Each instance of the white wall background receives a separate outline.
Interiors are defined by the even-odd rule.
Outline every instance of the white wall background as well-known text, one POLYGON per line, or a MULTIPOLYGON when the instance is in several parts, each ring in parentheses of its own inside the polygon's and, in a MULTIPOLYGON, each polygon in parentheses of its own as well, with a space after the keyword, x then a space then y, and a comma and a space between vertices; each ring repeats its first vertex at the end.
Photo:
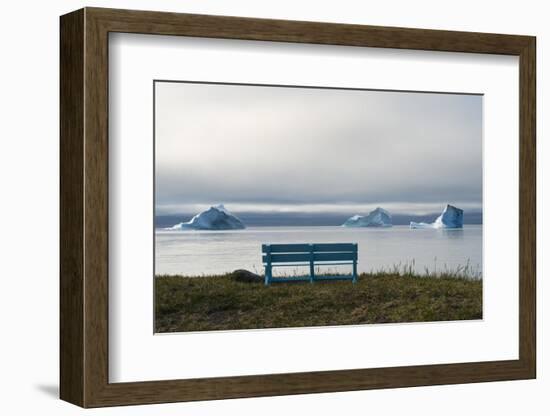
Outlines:
POLYGON ((550 204, 542 189, 550 171, 542 166, 550 162, 550 146, 546 144, 543 126, 545 103, 550 96, 545 76, 545 62, 550 53, 550 29, 545 2, 526 0, 513 2, 492 0, 483 2, 467 0, 455 2, 397 0, 392 2, 279 0, 275 1, 232 0, 223 2, 214 0, 159 0, 83 1, 53 0, 48 2, 22 1, 4 3, 0 20, 2 58, 0 62, 0 119, 2 147, 0 153, 0 187, 3 197, 0 206, 0 258, 3 284, 0 290, 1 343, 0 348, 0 409, 2 414, 40 414, 73 415, 84 411, 58 400, 58 122, 59 53, 58 16, 83 6, 96 6, 303 20, 536 35, 538 39, 538 214, 538 299, 539 359, 538 380, 297 396, 91 410, 87 414, 118 415, 169 415, 254 414, 271 415, 309 413, 320 415, 349 414, 463 415, 467 414, 546 415, 550 406, 547 396, 550 385, 550 361, 546 359, 544 348, 548 343, 548 332, 543 329, 549 310, 543 303, 550 300, 549 286, 544 283, 543 245, 550 232, 549 222, 544 219, 543 211, 550 204))

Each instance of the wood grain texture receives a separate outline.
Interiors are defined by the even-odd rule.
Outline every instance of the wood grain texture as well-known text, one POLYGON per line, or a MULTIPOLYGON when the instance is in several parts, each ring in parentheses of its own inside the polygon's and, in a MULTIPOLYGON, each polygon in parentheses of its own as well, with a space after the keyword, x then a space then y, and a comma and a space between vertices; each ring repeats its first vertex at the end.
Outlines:
POLYGON ((86 8, 88 15, 93 15, 93 19, 99 21, 105 30, 116 32, 236 39, 356 46, 361 46, 458 52, 518 55, 529 42, 530 37, 525 36, 449 31, 342 24, 250 18, 143 11, 136 11, 94 8, 86 8))
POLYGON ((519 208, 520 214, 520 241, 519 276, 520 280, 519 295, 520 315, 519 319, 520 359, 529 370, 532 378, 536 378, 536 41, 533 37, 528 45, 523 49, 520 55, 520 102, 519 106, 520 122, 520 141, 519 145, 520 159, 520 175, 519 186, 520 204, 519 208))
POLYGON ((83 178, 84 167, 83 148, 84 116, 83 112, 84 100, 84 11, 78 11, 61 19, 60 26, 60 164, 60 398, 82 406, 84 404, 83 379, 85 372, 82 352, 84 345, 84 322, 83 307, 84 301, 83 278, 84 233, 83 224, 83 199, 84 195, 83 178))
POLYGON ((81 406, 90 407, 311 393, 534 378, 536 374, 535 293, 536 206, 535 179, 535 38, 524 36, 443 31, 213 16, 90 8, 86 8, 61 17, 61 335, 61 398, 81 406), (108 378, 108 32, 116 32, 306 43, 514 55, 520 57, 520 267, 519 274, 520 328, 519 360, 351 370, 127 383, 109 383, 108 378))
POLYGON ((84 308, 85 316, 84 329, 86 338, 84 346, 84 357, 86 366, 84 391, 85 395, 85 407, 96 401, 108 379, 108 203, 108 32, 102 29, 98 20, 85 10, 85 42, 86 48, 84 54, 86 64, 84 69, 85 93, 84 157, 85 161, 84 186, 86 191, 84 197, 84 231, 85 235, 84 278, 85 299, 84 308))

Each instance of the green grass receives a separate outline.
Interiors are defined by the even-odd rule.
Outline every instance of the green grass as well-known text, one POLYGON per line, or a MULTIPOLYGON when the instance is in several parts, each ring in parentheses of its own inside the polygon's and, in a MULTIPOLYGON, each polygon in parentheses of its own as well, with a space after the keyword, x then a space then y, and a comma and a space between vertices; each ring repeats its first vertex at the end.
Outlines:
POLYGON ((247 283, 235 281, 231 274, 215 276, 190 277, 178 276, 156 276, 155 281, 155 332, 178 332, 314 326, 417 322, 482 319, 482 280, 457 271, 416 275, 406 269, 397 267, 390 270, 361 275, 355 285, 348 281, 332 281, 309 283, 277 283, 267 287, 260 283, 247 283))

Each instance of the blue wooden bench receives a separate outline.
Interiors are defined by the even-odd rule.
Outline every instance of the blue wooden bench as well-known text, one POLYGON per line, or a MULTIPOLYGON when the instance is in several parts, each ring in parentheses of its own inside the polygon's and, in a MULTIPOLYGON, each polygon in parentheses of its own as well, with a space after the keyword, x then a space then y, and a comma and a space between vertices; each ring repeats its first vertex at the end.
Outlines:
POLYGON ((321 244, 262 244, 262 251, 263 254, 262 258, 265 269, 265 286, 275 282, 304 281, 308 281, 312 283, 317 280, 351 280, 354 284, 357 280, 357 269, 358 247, 357 243, 325 243, 321 244), (309 276, 279 277, 275 279, 272 275, 272 268, 283 266, 309 266, 309 276), (315 265, 323 266, 338 265, 352 265, 352 275, 337 275, 333 276, 323 275, 315 275, 315 265))

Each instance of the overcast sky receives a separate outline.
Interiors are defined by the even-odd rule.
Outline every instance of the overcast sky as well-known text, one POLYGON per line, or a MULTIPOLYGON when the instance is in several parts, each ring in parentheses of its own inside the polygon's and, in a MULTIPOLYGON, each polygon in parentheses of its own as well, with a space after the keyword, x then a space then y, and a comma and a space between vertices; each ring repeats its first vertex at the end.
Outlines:
POLYGON ((197 212, 214 204, 224 203, 230 211, 300 211, 365 213, 378 205, 397 213, 423 214, 441 211, 447 202, 471 211, 480 211, 482 202, 482 95, 469 95, 254 86, 156 82, 156 125, 155 129, 156 171, 156 215, 197 212))

